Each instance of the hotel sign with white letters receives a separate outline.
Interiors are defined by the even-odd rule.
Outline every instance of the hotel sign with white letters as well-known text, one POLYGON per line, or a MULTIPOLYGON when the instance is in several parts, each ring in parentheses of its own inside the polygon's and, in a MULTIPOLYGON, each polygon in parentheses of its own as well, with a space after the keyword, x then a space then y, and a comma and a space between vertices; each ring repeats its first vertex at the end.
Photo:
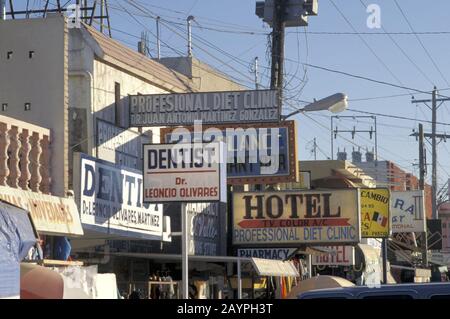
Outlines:
POLYGON ((359 190, 301 191, 255 192, 233 193, 233 244, 240 245, 260 245, 277 244, 285 246, 311 243, 328 245, 333 244, 358 244, 361 238, 360 223, 360 197, 359 190))

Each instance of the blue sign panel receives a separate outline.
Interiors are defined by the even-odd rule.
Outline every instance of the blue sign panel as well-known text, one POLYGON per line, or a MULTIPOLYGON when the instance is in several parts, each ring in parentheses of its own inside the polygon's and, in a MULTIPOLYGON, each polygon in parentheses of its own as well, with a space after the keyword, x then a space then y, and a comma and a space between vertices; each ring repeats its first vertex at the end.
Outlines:
POLYGON ((265 183, 288 182, 296 181, 297 173, 297 167, 295 143, 295 125, 293 121, 287 121, 274 125, 261 125, 257 128, 246 125, 230 127, 203 127, 168 129, 161 129, 162 136, 166 143, 181 143, 224 141, 227 146, 227 172, 228 184, 265 183))

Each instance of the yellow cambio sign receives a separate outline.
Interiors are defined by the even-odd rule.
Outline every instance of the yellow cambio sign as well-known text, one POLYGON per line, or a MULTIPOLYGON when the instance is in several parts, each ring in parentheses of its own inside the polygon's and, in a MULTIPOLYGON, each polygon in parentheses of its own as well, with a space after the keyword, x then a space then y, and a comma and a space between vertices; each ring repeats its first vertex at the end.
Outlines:
POLYGON ((266 246, 270 244, 297 245, 301 243, 328 244, 342 244, 347 243, 352 244, 360 242, 360 215, 359 190, 302 191, 252 192, 233 193, 233 244, 240 245, 261 245, 266 246))
POLYGON ((378 238, 389 237, 390 229, 390 193, 388 189, 361 189, 361 231, 363 238, 378 238))

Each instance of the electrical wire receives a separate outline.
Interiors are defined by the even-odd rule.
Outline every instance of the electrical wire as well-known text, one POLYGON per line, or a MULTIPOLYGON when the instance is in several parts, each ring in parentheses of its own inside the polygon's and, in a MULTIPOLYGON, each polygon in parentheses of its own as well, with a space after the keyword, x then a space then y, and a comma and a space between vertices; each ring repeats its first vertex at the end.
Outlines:
MULTIPOLYGON (((409 32, 375 32, 377 31, 369 32, 349 32, 329 31, 307 31, 308 34, 313 35, 409 35, 407 36, 414 35, 449 35, 450 31, 439 31, 409 32)), ((292 32, 288 32, 287 34, 292 34, 292 32)))
MULTIPOLYGON (((369 78, 364 76, 352 74, 344 72, 337 70, 333 70, 329 68, 323 67, 318 66, 307 63, 302 63, 306 67, 310 67, 319 69, 352 77, 369 81, 374 82, 379 84, 388 85, 394 87, 412 91, 419 93, 429 94, 431 92, 407 87, 403 85, 398 85, 384 81, 377 80, 369 78)), ((236 62, 247 67, 247 62, 239 59, 239 58, 231 55, 225 52, 219 48, 215 46, 213 46, 214 49, 231 58, 236 62)), ((285 59, 294 63, 298 63, 299 61, 289 59, 285 59)), ((270 68, 267 66, 259 65, 262 68, 270 68)), ((240 71, 234 70, 239 74, 244 75, 240 71)), ((150 15, 151 18, 157 18, 154 16, 150 15)), ((254 82, 249 80, 249 84, 250 83, 254 82)), ((246 75, 245 78, 249 79, 246 75)), ((211 46, 211 43, 207 44, 211 46)), ((141 10, 143 8, 138 8, 141 10)), ((438 96, 443 96, 442 94, 438 96)))
MULTIPOLYGON (((432 91, 426 91, 413 88, 384 81, 378 80, 364 76, 350 73, 321 66, 305 63, 305 65, 309 66, 309 67, 329 72, 343 75, 354 78, 361 79, 367 81, 397 88, 405 90, 412 91, 419 93, 427 94, 431 94, 432 91)), ((441 97, 450 98, 450 97, 444 95, 438 94, 441 97)))
MULTIPOLYGON (((358 113, 373 115, 378 116, 386 117, 394 119, 406 120, 411 121, 416 121, 416 119, 402 116, 385 114, 381 113, 372 112, 359 110, 348 108, 347 111, 358 113)), ((446 126, 450 126, 450 123, 436 122, 436 124, 446 126)), ((434 122, 427 120, 420 120, 421 122, 428 123, 432 124, 434 122)))
POLYGON ((409 27, 414 34, 419 43, 437 71, 448 87, 450 84, 433 58, 428 50, 425 46, 420 38, 415 32, 413 27, 406 15, 397 1, 398 0, 394 0, 394 2, 400 12, 407 23, 409 27))
MULTIPOLYGON (((304 116, 311 120, 315 123, 323 128, 326 128, 328 131, 330 128, 316 120, 312 117, 305 113, 304 116)), ((343 139, 355 146, 359 148, 364 149, 362 146, 347 138, 343 136, 339 136, 343 139)), ((385 159, 380 155, 376 155, 382 160, 388 161, 390 160, 385 159)), ((410 169, 406 169, 406 168, 399 165, 399 167, 407 171, 410 169)), ((398 155, 395 155, 396 157, 402 159, 401 157, 398 157, 398 155)), ((410 161, 411 160, 403 159, 406 161, 410 161)))
MULTIPOLYGON (((435 84, 423 70, 418 66, 399 44, 395 40, 392 35, 388 33, 384 27, 385 26, 381 26, 382 30, 400 51, 403 55, 416 69, 431 85, 435 84)), ((364 2, 363 0, 360 0, 361 5, 365 8, 367 8, 367 6, 364 2)))
MULTIPOLYGON (((386 64, 378 55, 375 51, 367 42, 361 35, 358 35, 359 38, 369 50, 376 59, 392 77, 402 86, 404 86, 402 82, 386 64)), ((356 28, 353 25, 335 3, 333 0, 329 0, 341 16, 346 22, 354 32, 357 32, 356 28)))
MULTIPOLYGON (((228 76, 223 75, 222 77, 227 80, 231 79, 237 83, 241 84, 243 86, 248 88, 253 87, 253 79, 251 79, 246 75, 244 76, 248 79, 250 79, 251 80, 246 82, 251 84, 252 85, 246 84, 245 85, 241 79, 232 78, 234 77, 228 75, 228 76)), ((146 30, 150 32, 154 37, 156 35, 142 23, 130 12, 125 7, 121 6, 122 7, 122 11, 126 13, 131 17, 142 27, 146 30)), ((163 45, 170 49, 177 54, 183 57, 183 53, 169 45, 164 41, 160 40, 163 45)), ((202 67, 200 64, 198 67, 203 70, 209 73, 215 74, 216 76, 220 76, 219 72, 218 71, 214 72, 205 67, 202 67)), ((235 70, 240 74, 243 75, 243 73, 238 70, 234 69, 235 70)), ((224 61, 219 60, 222 62, 224 61)), ((161 24, 163 24, 162 21, 161 24)))

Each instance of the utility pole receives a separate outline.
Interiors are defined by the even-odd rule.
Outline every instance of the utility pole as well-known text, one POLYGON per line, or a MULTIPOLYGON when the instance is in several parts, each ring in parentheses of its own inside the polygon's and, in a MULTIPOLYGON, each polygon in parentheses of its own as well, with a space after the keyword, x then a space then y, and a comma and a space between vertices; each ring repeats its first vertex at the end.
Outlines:
POLYGON ((271 80, 270 89, 278 89, 278 97, 280 108, 282 105, 283 76, 284 56, 284 47, 285 27, 285 23, 284 19, 286 10, 286 0, 274 0, 273 17, 272 44, 271 76, 271 80))
POLYGON ((88 13, 87 9, 88 7, 87 0, 83 0, 83 6, 81 6, 85 9, 81 11, 83 12, 82 13, 83 21, 87 21, 88 13))
POLYGON ((258 74, 259 76, 258 71, 259 73, 258 66, 258 57, 255 57, 254 60, 254 71, 255 89, 258 90, 259 88, 259 83, 258 74))
MULTIPOLYGON (((418 132, 419 140, 419 173, 420 177, 419 182, 419 186, 420 190, 424 191, 425 181, 425 166, 424 137, 423 125, 419 123, 419 134, 418 132)), ((428 239, 427 232, 425 232, 424 237, 424 244, 422 256, 424 266, 428 268, 428 239)))
POLYGON ((278 91, 278 102, 281 109, 282 104, 284 56, 284 46, 285 28, 288 27, 308 26, 308 16, 314 16, 318 14, 318 0, 306 0, 302 1, 294 0, 265 0, 256 2, 256 15, 272 26, 272 34, 271 32, 272 44, 271 73, 270 89, 278 91))
POLYGON ((437 142, 436 137, 440 136, 436 133, 437 111, 444 101, 450 101, 450 98, 437 98, 437 89, 435 85, 432 92, 432 100, 415 100, 413 97, 412 103, 424 103, 432 112, 432 134, 423 134, 427 137, 427 135, 431 137, 432 151, 432 219, 438 219, 437 204, 437 142), (427 103, 431 102, 431 108, 427 103), (437 102, 440 102, 438 106, 437 102))
POLYGON ((317 148, 318 146, 316 142, 316 138, 314 138, 313 143, 314 161, 315 160, 317 160, 317 148))
POLYGON ((433 219, 438 219, 437 206, 437 151, 436 130, 437 112, 436 95, 437 91, 435 85, 432 94, 432 152, 432 213, 433 219))
POLYGON ((424 190, 425 183, 424 178, 425 180, 425 163, 424 140, 424 136, 423 125, 419 123, 419 131, 418 135, 419 139, 419 178, 420 176, 419 183, 419 189, 424 190))
POLYGON ((0 20, 6 20, 6 0, 0 0, 0 20))
POLYGON ((104 13, 104 0, 100 0, 100 31, 103 35, 104 26, 103 24, 104 22, 104 17, 103 19, 104 13))

